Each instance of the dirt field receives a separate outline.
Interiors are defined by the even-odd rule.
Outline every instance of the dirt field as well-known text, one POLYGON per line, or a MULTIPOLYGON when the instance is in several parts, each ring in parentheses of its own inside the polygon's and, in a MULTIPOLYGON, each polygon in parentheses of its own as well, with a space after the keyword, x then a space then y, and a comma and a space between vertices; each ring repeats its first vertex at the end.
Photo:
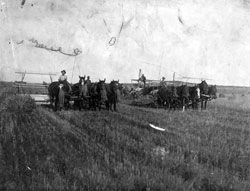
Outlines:
POLYGON ((184 113, 180 111, 170 112, 160 109, 136 107, 120 103, 118 107, 118 112, 98 111, 68 111, 54 112, 44 107, 37 107, 31 99, 13 95, 10 84, 1 84, 0 98, 0 190, 131 190, 135 191, 140 190, 188 190, 217 191, 249 190, 250 182, 250 141, 249 137, 250 111, 250 91, 246 87, 235 93, 235 89, 226 88, 217 90, 222 96, 216 100, 209 103, 206 111, 195 111, 189 110, 184 113), (164 128, 165 132, 157 131, 149 127, 149 123, 164 128))

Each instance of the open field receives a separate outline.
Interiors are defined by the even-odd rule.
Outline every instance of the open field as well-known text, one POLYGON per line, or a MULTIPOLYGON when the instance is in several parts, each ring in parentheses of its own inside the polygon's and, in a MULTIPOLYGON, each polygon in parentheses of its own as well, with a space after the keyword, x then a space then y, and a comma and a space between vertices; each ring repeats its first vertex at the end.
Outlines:
POLYGON ((37 107, 30 98, 14 96, 9 84, 5 87, 1 86, 0 95, 0 190, 131 190, 135 191, 140 190, 188 190, 217 191, 249 190, 250 182, 250 131, 249 127, 250 121, 250 96, 244 88, 245 93, 239 92, 222 92, 225 96, 209 103, 206 111, 168 112, 161 109, 146 108, 130 106, 122 103, 118 105, 118 112, 98 111, 76 111, 72 110, 59 112, 53 112, 49 109, 44 107, 37 107), (160 132, 150 128, 149 123, 165 128, 166 132, 160 132))

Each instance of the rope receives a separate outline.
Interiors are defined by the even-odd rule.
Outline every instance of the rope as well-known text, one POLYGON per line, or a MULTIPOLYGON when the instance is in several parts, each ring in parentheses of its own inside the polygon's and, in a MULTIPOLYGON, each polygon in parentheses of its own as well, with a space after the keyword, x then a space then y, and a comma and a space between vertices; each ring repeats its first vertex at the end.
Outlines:
POLYGON ((73 79, 73 75, 76 61, 76 57, 75 56, 73 68, 72 74, 71 81, 72 84, 73 79))
POLYGON ((79 64, 77 61, 78 70, 79 74, 77 75, 80 75, 81 74, 79 64))

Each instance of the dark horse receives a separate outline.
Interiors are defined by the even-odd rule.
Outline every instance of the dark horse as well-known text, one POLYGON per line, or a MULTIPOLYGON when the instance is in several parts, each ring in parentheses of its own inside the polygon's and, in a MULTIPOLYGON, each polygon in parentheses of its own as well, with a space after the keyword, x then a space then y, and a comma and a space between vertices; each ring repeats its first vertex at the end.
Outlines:
POLYGON ((101 110, 101 105, 105 105, 107 110, 116 111, 117 111, 116 105, 118 101, 118 93, 119 79, 118 81, 114 81, 114 80, 109 83, 111 84, 105 84, 105 79, 103 80, 99 80, 99 82, 97 84, 98 103, 99 110, 101 110))
POLYGON ((98 106, 99 110, 101 110, 101 106, 104 105, 105 105, 108 110, 109 105, 108 101, 107 88, 107 84, 105 84, 106 79, 103 80, 99 80, 99 81, 96 85, 96 105, 98 106))
POLYGON ((207 102, 209 99, 210 98, 208 94, 208 88, 209 90, 207 82, 204 80, 198 85, 200 89, 201 99, 201 111, 203 108, 206 109, 207 103, 207 102))
POLYGON ((168 108, 170 111, 173 107, 174 109, 174 111, 179 104, 180 106, 179 98, 178 100, 179 96, 177 94, 177 90, 175 86, 169 86, 167 87, 160 87, 157 93, 157 101, 158 105, 163 106, 165 110, 166 109, 168 108))
POLYGON ((118 102, 118 92, 119 80, 117 81, 114 80, 110 82, 111 83, 106 85, 106 86, 108 101, 108 110, 115 111, 117 111, 116 105, 118 102))
POLYGON ((50 103, 52 107, 54 102, 55 105, 55 110, 59 109, 60 111, 65 105, 65 104, 69 105, 69 93, 70 89, 69 85, 65 80, 62 84, 62 82, 53 82, 49 85, 48 90, 49 95, 50 99, 50 103))
POLYGON ((97 106, 98 108, 100 97, 99 95, 101 94, 97 91, 98 87, 97 89, 98 84, 96 81, 95 83, 91 83, 88 87, 88 93, 90 97, 89 98, 89 109, 94 109, 95 111, 97 106))
POLYGON ((185 110, 187 107, 189 103, 189 87, 186 85, 180 85, 182 86, 178 86, 177 89, 177 93, 179 97, 179 99, 181 103, 182 107, 182 111, 186 111, 185 110))

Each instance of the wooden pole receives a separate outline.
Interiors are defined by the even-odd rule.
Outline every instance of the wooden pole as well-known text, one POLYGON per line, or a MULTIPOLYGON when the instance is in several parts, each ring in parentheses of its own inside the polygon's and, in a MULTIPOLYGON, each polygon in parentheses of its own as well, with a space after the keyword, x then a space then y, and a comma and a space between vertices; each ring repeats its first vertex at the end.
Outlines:
POLYGON ((42 75, 56 75, 56 73, 49 73, 35 72, 25 72, 27 71, 23 72, 17 72, 19 71, 15 72, 15 73, 20 74, 29 74, 42 75))
POLYGON ((140 83, 141 72, 141 69, 139 69, 139 74, 138 83, 138 87, 140 83))

